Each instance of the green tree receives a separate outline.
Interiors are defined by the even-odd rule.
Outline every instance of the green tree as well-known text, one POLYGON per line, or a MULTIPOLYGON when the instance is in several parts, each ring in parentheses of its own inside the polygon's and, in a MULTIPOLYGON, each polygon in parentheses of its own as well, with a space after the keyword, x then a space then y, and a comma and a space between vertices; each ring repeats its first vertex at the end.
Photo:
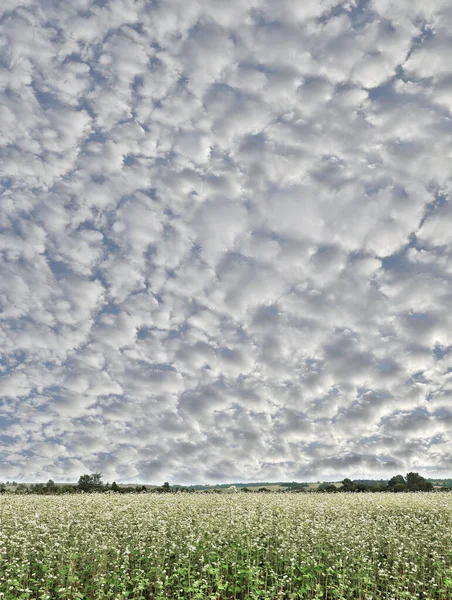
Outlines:
POLYGON ((337 489, 335 485, 329 482, 324 482, 316 489, 320 492, 322 492, 333 493, 337 491, 337 489))
POLYGON ((347 492, 351 491, 355 491, 356 488, 354 483, 348 478, 345 478, 342 482, 342 486, 341 491, 347 492))
POLYGON ((102 475, 99 471, 98 473, 93 473, 89 475, 87 474, 80 476, 78 484, 78 488, 82 491, 89 492, 102 490, 103 484, 101 479, 102 475))
POLYGON ((92 483, 92 479, 90 475, 89 474, 85 474, 81 476, 80 477, 78 483, 78 488, 82 491, 83 491, 87 492, 91 490, 92 483))
POLYGON ((369 486, 363 483, 357 483, 356 485, 355 483, 356 489, 356 491, 360 492, 364 492, 368 491, 369 486))
POLYGON ((393 476, 388 482, 388 488, 393 488, 395 485, 400 484, 405 484, 405 477, 404 479, 403 475, 395 475, 397 476, 393 476))
POLYGON ((92 478, 93 487, 96 489, 102 489, 103 485, 102 479, 102 474, 99 472, 91 474, 92 478))
POLYGON ((120 490, 120 489, 116 482, 114 480, 113 483, 111 485, 111 491, 115 492, 119 492, 120 490))
POLYGON ((387 487, 383 484, 379 483, 375 485, 371 485, 367 486, 367 491, 372 492, 379 492, 386 491, 387 487))
POLYGON ((407 490, 407 485, 404 483, 399 482, 389 488, 394 492, 396 493, 398 492, 402 492, 407 490))
POLYGON ((32 484, 30 487, 30 491, 35 494, 43 494, 44 492, 44 484, 42 483, 35 483, 37 484, 32 484))
POLYGON ((57 486, 56 490, 58 494, 73 493, 77 492, 77 486, 75 486, 70 484, 67 484, 63 485, 57 486))
POLYGON ((424 478, 417 473, 413 472, 409 472, 406 477, 406 483, 408 490, 413 491, 429 491, 433 489, 433 485, 424 478))

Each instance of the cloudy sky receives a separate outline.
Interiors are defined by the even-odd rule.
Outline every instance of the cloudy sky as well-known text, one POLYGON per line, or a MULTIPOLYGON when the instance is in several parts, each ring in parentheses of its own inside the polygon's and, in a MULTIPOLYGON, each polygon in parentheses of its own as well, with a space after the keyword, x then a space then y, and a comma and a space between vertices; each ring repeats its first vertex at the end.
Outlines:
POLYGON ((452 65, 452 2, 446 0, 74 0, 2 0, 0 11, 0 370, 0 480, 75 482, 82 473, 102 471, 104 481, 175 483, 379 478, 414 470, 425 476, 452 476, 452 65))

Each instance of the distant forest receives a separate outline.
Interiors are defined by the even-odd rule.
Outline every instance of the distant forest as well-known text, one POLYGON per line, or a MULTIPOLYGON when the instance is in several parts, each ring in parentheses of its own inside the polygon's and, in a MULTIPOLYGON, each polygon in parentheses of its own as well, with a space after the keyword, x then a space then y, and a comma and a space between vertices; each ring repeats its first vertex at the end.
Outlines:
POLYGON ((58 494, 91 493, 201 493, 233 493, 238 492, 245 493, 249 492, 272 493, 332 493, 351 492, 360 493, 383 492, 398 493, 414 491, 430 492, 437 491, 452 491, 452 479, 427 479, 414 472, 409 472, 406 476, 396 475, 388 480, 352 479, 346 478, 339 482, 278 482, 242 483, 210 485, 192 485, 188 486, 171 485, 166 481, 162 486, 135 484, 102 483, 102 474, 100 472, 81 475, 77 484, 57 483, 50 479, 47 483, 37 483, 31 484, 12 482, 0 483, 0 494, 37 494, 41 495, 58 494))

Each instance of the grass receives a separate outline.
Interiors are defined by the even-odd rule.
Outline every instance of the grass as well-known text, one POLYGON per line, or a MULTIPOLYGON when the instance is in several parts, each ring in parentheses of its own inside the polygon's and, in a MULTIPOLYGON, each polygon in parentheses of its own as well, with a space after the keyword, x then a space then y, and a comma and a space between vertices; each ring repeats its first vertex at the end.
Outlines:
POLYGON ((48 600, 148 600, 197 599, 222 600, 291 598, 295 599, 352 600, 402 599, 449 600, 452 596, 452 495, 439 493, 321 495, 317 494, 272 495, 258 494, 217 495, 150 495, 0 496, 0 599, 5 600, 31 599, 48 600))

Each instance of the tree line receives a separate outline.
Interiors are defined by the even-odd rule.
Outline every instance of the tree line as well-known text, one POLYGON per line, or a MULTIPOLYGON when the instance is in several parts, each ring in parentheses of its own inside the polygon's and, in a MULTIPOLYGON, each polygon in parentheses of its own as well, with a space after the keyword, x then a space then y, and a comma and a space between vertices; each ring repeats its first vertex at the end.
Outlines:
MULTIPOLYGON (((49 495, 54 494, 89 493, 175 493, 179 492, 194 493, 200 486, 171 486, 167 481, 161 486, 147 487, 143 485, 119 485, 115 482, 103 484, 101 472, 81 475, 77 484, 57 484, 51 479, 46 483, 28 484, 12 482, 15 487, 14 492, 8 489, 9 482, 0 484, 0 493, 31 494, 49 495)), ((339 487, 329 482, 321 483, 315 491, 320 493, 361 492, 386 492, 395 493, 415 491, 429 492, 434 489, 434 485, 416 472, 409 472, 405 477, 399 474, 386 481, 352 480, 348 478, 343 479, 339 487)), ((293 493, 310 491, 307 483, 280 483, 285 489, 274 492, 266 487, 259 487, 257 492, 264 493, 293 493)), ((237 490, 244 493, 251 492, 253 485, 237 484, 237 490)), ((216 493, 223 493, 226 484, 222 484, 221 489, 204 489, 203 492, 216 493)), ((452 485, 439 487, 443 491, 451 491, 452 485)))
MULTIPOLYGON (((381 482, 377 484, 367 484, 363 482, 355 481, 351 481, 348 477, 342 481, 342 485, 339 491, 348 492, 379 492, 384 491, 396 493, 398 492, 419 491, 426 492, 434 490, 434 485, 416 472, 409 472, 405 477, 399 474, 394 476, 385 484, 381 482)), ((326 491, 333 491, 328 484, 323 489, 326 491)), ((444 488, 445 491, 450 488, 444 488)), ((336 487, 334 491, 338 491, 336 487)), ((320 485, 319 489, 323 487, 320 485)))
POLYGON ((77 484, 57 484, 50 478, 47 483, 28 484, 12 482, 11 484, 0 483, 0 493, 31 494, 45 495, 58 494, 93 493, 91 492, 104 493, 108 492, 115 493, 142 493, 150 491, 158 493, 161 493, 170 491, 169 483, 165 482, 162 487, 155 487, 150 490, 144 485, 129 486, 131 485, 121 486, 115 482, 103 484, 102 479, 102 474, 99 472, 95 473, 81 475, 77 484), (8 485, 16 486, 13 492, 8 489, 8 485))

